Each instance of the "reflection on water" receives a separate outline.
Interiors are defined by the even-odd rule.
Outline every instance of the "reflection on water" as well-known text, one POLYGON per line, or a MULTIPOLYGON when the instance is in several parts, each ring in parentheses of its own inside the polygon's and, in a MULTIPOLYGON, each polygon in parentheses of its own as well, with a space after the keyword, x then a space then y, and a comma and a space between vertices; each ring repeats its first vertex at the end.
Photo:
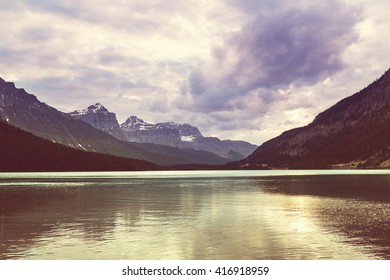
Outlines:
POLYGON ((323 227, 331 231, 347 237, 346 242, 365 247, 371 247, 377 256, 386 259, 390 259, 390 176, 386 175, 377 175, 373 176, 365 175, 356 175, 352 176, 313 176, 305 178, 297 178, 293 179, 283 178, 275 179, 274 181, 262 182, 260 187, 270 193, 287 195, 296 198, 308 197, 312 199, 316 197, 318 201, 315 206, 311 210, 312 215, 317 218, 317 223, 323 227))
POLYGON ((379 259, 390 259, 390 175, 310 175, 278 176, 278 173, 266 174, 261 172, 219 172, 171 173, 167 176, 155 173, 96 173, 0 174, 0 259, 379 259))

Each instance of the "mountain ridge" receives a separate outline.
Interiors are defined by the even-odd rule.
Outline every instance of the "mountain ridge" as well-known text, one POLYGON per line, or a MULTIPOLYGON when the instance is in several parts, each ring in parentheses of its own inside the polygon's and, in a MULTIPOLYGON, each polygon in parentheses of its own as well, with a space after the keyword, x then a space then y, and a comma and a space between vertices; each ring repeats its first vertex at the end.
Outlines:
POLYGON ((389 162, 390 156, 390 73, 388 69, 381 77, 360 91, 339 101, 334 105, 317 115, 312 122, 305 126, 292 129, 264 143, 252 154, 244 160, 233 164, 247 168, 370 168, 390 168, 389 162))
POLYGON ((7 136, 0 138, 0 172, 21 172, 76 171, 127 171, 154 170, 158 169, 156 165, 145 161, 131 159, 83 151, 66 146, 41 138, 19 128, 12 126, 7 123, 0 120, 0 133, 7 136))
MULTIPOLYGON (((149 161, 161 165, 189 164, 194 162, 191 158, 197 152, 192 150, 168 149, 161 147, 136 145, 131 143, 121 141, 106 133, 81 120, 74 118, 68 114, 61 112, 50 106, 38 100, 36 96, 28 93, 23 89, 18 89, 13 82, 7 82, 2 79, 0 81, 0 119, 14 126, 22 129, 42 138, 74 148, 94 152, 129 158, 149 161)), ((228 161, 211 153, 202 152, 198 159, 197 163, 206 164, 222 164, 228 161)))
MULTIPOLYGON (((305 126, 292 129, 284 132, 278 136, 265 142, 244 160, 234 161, 222 166, 223 162, 217 159, 200 163, 183 161, 178 153, 185 153, 184 157, 203 158, 202 151, 197 151, 184 147, 180 149, 149 143, 125 143, 96 128, 81 120, 76 119, 41 102, 33 95, 29 94, 23 89, 16 89, 14 83, 5 81, 0 78, 0 119, 17 127, 21 126, 43 138, 49 134, 51 142, 58 142, 75 148, 94 151, 95 144, 85 141, 80 131, 88 131, 92 133, 92 138, 96 138, 112 150, 111 144, 115 142, 121 147, 125 146, 128 154, 132 156, 136 155, 145 160, 163 157, 166 165, 182 165, 182 168, 205 168, 211 164, 216 164, 213 168, 226 169, 319 169, 342 168, 390 168, 390 70, 387 70, 381 77, 360 91, 339 101, 335 104, 317 115, 312 122, 305 126), (58 118, 62 120, 61 124, 54 130, 47 129, 53 127, 53 122, 46 126, 45 122, 53 118, 58 118), (62 139, 54 132, 65 131, 66 135, 62 139), (42 109, 44 114, 39 113, 42 109), (43 131, 42 135, 38 134, 43 131)), ((175 137, 187 136, 189 140, 195 140, 190 136, 195 132, 180 132, 178 124, 173 122, 167 123, 149 124, 134 116, 127 124, 138 125, 137 131, 153 130, 170 129, 175 137)), ((211 141, 222 142, 217 138, 205 137, 197 130, 201 136, 197 135, 197 139, 205 139, 211 141)), ((102 104, 100 108, 106 115, 110 113, 102 104)), ((230 152, 234 156, 234 149, 230 152)), ((188 124, 190 129, 195 128, 188 124)), ((122 150, 119 155, 124 155, 122 150)), ((183 141, 190 143, 195 141, 183 141)))
POLYGON ((86 122, 97 128, 110 134, 121 140, 125 140, 132 143, 156 144, 163 145, 185 149, 194 149, 200 151, 206 151, 230 161, 243 159, 255 150, 257 146, 245 141, 229 140, 221 140, 216 137, 204 137, 197 127, 186 123, 168 122, 149 123, 134 115, 127 118, 125 122, 119 125, 114 113, 108 111, 100 102, 90 106, 86 109, 76 110, 70 113, 70 115, 86 122), (115 127, 116 132, 113 134, 113 127, 115 127), (119 133, 118 125, 122 131, 119 133), (111 114, 111 118, 107 117, 111 114))

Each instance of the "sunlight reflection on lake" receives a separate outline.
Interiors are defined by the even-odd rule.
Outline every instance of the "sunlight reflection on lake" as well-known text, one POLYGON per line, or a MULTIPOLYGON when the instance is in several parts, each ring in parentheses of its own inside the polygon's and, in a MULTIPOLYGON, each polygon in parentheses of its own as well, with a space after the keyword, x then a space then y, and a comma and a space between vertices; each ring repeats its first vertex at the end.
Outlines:
POLYGON ((347 172, 343 171, 188 171, 184 172, 125 172, 103 173, 30 173, 0 174, 0 259, 390 259, 390 175, 385 171, 347 172))

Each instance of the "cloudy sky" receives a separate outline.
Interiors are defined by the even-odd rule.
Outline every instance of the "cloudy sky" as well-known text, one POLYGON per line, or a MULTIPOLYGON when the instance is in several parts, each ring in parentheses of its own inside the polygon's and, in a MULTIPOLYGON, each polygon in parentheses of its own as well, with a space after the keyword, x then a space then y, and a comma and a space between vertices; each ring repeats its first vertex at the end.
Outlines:
POLYGON ((99 102, 117 114, 118 121, 122 124, 129 115, 136 115, 149 122, 169 121, 184 122, 198 126, 205 136, 245 140, 258 144, 278 135, 285 130, 308 124, 321 111, 368 85, 390 67, 390 18, 388 14, 390 2, 383 0, 327 0, 321 1, 299 0, 189 0, 185 1, 169 0, 66 0, 0 0, 0 77, 35 95, 42 101, 64 112, 69 112, 99 102))

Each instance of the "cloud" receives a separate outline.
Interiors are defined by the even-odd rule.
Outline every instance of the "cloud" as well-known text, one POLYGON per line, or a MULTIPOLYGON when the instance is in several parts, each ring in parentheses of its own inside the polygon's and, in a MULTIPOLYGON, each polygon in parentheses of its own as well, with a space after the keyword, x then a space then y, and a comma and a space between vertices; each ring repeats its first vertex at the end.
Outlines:
MULTIPOLYGON (((169 37, 177 28, 172 20, 179 14, 190 20, 193 10, 187 12, 184 3, 172 1, 155 1, 153 6, 143 1, 73 1, 38 1, 16 0, 10 3, 0 0, 4 7, 0 13, 0 17, 9 24, 0 26, 0 33, 3 39, 0 45, 0 74, 3 78, 18 81, 18 85, 35 94, 42 100, 65 111, 87 106, 98 101, 112 104, 111 108, 121 107, 123 118, 135 110, 140 111, 152 103, 157 110, 159 103, 155 100, 175 90, 177 81, 183 79, 182 75, 186 70, 186 62, 179 55, 184 56, 193 51, 185 45, 186 41, 173 39, 169 37), (121 103, 127 103, 127 114, 123 104, 115 105, 118 96, 132 96, 127 102, 121 99, 121 103), (136 105, 133 101, 137 96, 141 97, 136 105), (155 32, 153 25, 160 27, 159 31, 155 32), (149 29, 147 22, 151 23, 149 29)), ((166 110, 167 102, 160 102, 161 110, 166 110)))
POLYGON ((164 0, 158 0, 151 2, 140 0, 125 1, 119 0, 86 0, 82 1, 74 0, 61 1, 45 0, 37 0, 33 1, 27 0, 19 0, 18 2, 24 3, 27 8, 39 13, 47 13, 54 14, 60 17, 67 18, 68 21, 74 21, 85 22, 96 25, 104 25, 108 27, 134 33, 143 34, 157 31, 163 29, 166 24, 178 13, 183 14, 191 18, 196 9, 197 5, 195 0, 184 1, 164 0), (193 9, 187 9, 190 5, 193 9))
MULTIPOLYGON (((349 6, 337 1, 329 1, 318 5, 283 7, 280 2, 260 1, 227 1, 234 5, 240 5, 241 10, 248 15, 248 19, 238 31, 226 34, 221 45, 213 47, 212 59, 200 67, 192 71, 182 89, 184 102, 192 105, 189 109, 213 112, 223 110, 230 110, 238 107, 242 98, 251 95, 267 104, 284 97, 279 95, 278 90, 294 86, 312 85, 341 70, 345 66, 342 57, 343 52, 358 39, 354 28, 361 18, 361 10, 353 6, 349 6), (263 10, 271 8, 275 9, 266 13, 263 10)), ((181 105, 186 108, 185 104, 181 105)))
POLYGON ((359 90, 381 75, 390 66, 390 53, 387 42, 390 34, 388 17, 389 1, 339 0, 316 1, 250 0, 181 1, 173 0, 133 1, 113 0, 56 1, 48 0, 0 0, 0 17, 4 24, 0 25, 0 76, 36 95, 41 100, 63 111, 80 109, 96 102, 101 102, 116 113, 120 123, 130 115, 137 115, 151 122, 168 121, 186 122, 198 126, 205 135, 249 140, 259 144, 287 129, 306 124, 318 113, 345 97, 359 90))

